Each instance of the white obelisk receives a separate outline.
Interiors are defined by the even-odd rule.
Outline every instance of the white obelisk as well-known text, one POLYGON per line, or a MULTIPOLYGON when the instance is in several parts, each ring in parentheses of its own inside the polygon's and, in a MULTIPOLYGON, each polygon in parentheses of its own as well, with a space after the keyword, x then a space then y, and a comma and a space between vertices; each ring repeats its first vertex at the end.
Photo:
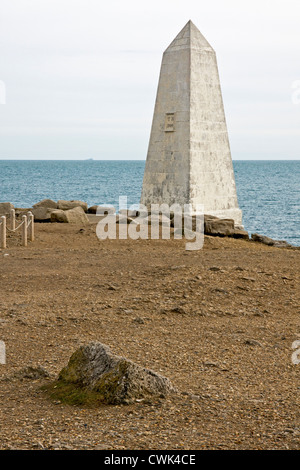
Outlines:
POLYGON ((216 56, 215 52, 207 41, 193 23, 189 21, 163 54, 158 88, 142 189, 141 202, 149 208, 151 204, 191 204, 195 213, 197 204, 204 205, 204 213, 223 218, 232 218, 238 226, 242 224, 242 212, 238 206, 235 181, 220 84, 216 56))

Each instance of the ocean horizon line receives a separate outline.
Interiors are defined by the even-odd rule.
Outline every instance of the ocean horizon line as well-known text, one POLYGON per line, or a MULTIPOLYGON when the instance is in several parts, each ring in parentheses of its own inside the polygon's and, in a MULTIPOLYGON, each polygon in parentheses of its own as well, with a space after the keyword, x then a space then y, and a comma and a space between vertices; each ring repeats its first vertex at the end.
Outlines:
MULTIPOLYGON (((35 162, 49 161, 60 162, 58 161, 65 162, 94 162, 98 161, 105 162, 110 162, 108 161, 117 162, 146 162, 146 159, 96 159, 92 158, 82 159, 38 159, 1 159, 0 157, 0 162, 11 162, 15 161, 22 162, 28 161, 32 162, 37 161, 35 162)), ((245 162, 300 162, 300 158, 298 159, 232 159, 232 161, 245 162)))

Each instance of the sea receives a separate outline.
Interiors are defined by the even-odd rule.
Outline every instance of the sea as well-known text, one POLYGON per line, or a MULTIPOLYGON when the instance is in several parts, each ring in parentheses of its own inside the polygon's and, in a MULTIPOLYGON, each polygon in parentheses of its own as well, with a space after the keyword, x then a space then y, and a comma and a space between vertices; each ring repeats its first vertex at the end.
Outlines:
MULTIPOLYGON (((89 206, 97 204, 113 204, 118 210, 119 196, 127 196, 128 206, 139 203, 145 165, 145 161, 71 160, 0 160, 0 202, 11 202, 16 207, 28 208, 42 199, 49 198, 55 200, 63 199, 67 200, 78 199, 87 202, 89 206)), ((243 225, 248 232, 262 234, 278 240, 285 240, 296 246, 300 246, 300 161, 257 161, 240 161, 233 161, 239 206, 243 212, 243 225)))

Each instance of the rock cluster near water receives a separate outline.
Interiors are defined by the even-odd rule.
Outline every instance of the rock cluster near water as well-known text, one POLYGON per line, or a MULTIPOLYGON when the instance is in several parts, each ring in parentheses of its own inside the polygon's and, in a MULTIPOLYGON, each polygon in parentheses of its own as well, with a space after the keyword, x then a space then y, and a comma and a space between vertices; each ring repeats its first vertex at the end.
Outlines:
POLYGON ((65 201, 67 200, 60 200, 56 202, 50 199, 44 199, 33 206, 32 211, 36 222, 48 222, 69 223, 88 224, 89 222, 86 212, 88 211, 88 206, 85 202, 77 200, 65 201))
MULTIPOLYGON (((240 227, 235 226, 235 223, 233 219, 221 219, 214 216, 205 214, 203 222, 204 224, 204 234, 212 236, 225 237, 239 238, 244 239, 249 239, 249 235, 247 231, 240 227)), ((184 221, 183 219, 181 225, 178 229, 176 226, 176 216, 171 217, 171 226, 180 231, 181 230, 184 234, 184 221)), ((197 224, 196 217, 191 217, 190 225, 193 231, 197 231, 197 224)))
MULTIPOLYGON (((189 228, 186 228, 186 222, 187 218, 177 216, 173 213, 168 214, 142 213, 137 210, 120 210, 117 215, 115 208, 111 206, 94 205, 89 208, 87 203, 79 200, 60 200, 56 201, 49 199, 45 199, 33 205, 31 209, 16 209, 16 215, 32 211, 35 222, 67 223, 84 225, 89 224, 92 218, 94 223, 101 219, 96 216, 115 215, 117 224, 125 224, 136 223, 138 218, 138 223, 150 225, 154 223, 160 226, 169 226, 173 228, 175 233, 180 233, 183 235, 190 230, 195 231, 203 230, 205 235, 220 237, 225 237, 249 240, 278 248, 291 247, 292 245, 283 240, 274 240, 268 237, 254 233, 250 237, 248 232, 242 226, 236 226, 233 219, 223 219, 207 214, 204 215, 202 226, 198 227, 195 215, 190 217, 189 228)), ((13 204, 3 201, 0 205, 0 215, 9 216, 10 211, 14 208, 13 204)))
POLYGON ((158 397, 162 398, 171 393, 176 391, 168 378, 164 377, 149 369, 143 368, 130 360, 113 354, 109 347, 99 342, 93 342, 81 347, 73 353, 66 367, 62 369, 59 375, 56 388, 62 395, 60 398, 66 401, 78 394, 82 397, 86 394, 87 398, 91 392, 94 398, 104 403, 111 404, 129 404, 141 400, 153 397, 158 397))

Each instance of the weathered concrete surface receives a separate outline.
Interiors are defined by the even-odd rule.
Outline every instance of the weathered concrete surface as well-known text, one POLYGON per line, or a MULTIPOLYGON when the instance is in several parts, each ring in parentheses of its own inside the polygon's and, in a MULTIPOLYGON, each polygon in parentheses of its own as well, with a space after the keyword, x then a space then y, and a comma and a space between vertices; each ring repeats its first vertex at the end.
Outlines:
POLYGON ((204 205, 203 212, 222 218, 233 218, 236 224, 242 224, 242 213, 238 206, 235 182, 217 64, 216 53, 193 23, 189 21, 163 54, 161 69, 142 190, 141 203, 149 208, 152 203, 183 204, 191 204, 195 213, 197 204, 204 205))

